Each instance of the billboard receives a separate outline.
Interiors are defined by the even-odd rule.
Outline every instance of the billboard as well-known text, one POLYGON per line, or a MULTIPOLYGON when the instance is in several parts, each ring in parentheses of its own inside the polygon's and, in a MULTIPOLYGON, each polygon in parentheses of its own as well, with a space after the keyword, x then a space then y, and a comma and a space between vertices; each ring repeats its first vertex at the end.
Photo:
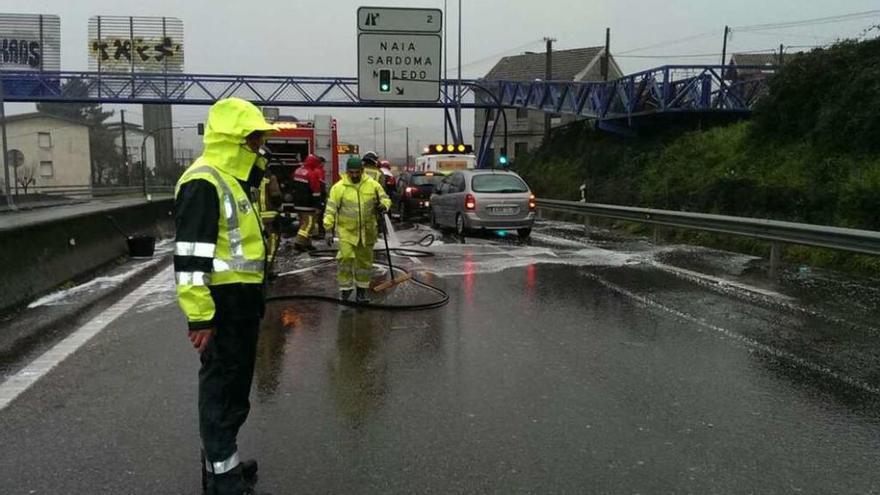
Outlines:
POLYGON ((180 19, 168 17, 92 16, 89 21, 88 36, 89 70, 107 73, 141 72, 158 73, 182 73, 184 69, 183 23, 180 19))
POLYGON ((60 71, 60 20, 58 16, 34 14, 0 14, 0 69, 4 70, 29 71, 60 71))

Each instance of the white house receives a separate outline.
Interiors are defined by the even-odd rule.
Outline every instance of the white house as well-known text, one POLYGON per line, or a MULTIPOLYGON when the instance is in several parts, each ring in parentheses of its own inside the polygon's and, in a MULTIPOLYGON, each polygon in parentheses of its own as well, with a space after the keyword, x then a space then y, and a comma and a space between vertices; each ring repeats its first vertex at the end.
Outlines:
MULTIPOLYGON (((152 138, 148 138, 145 144, 144 139, 145 134, 141 125, 126 122, 125 127, 125 138, 127 151, 127 155, 129 164, 133 164, 145 160, 147 164, 148 169, 155 169, 156 164, 155 155, 155 147, 152 138)), ((115 144, 120 151, 122 150, 122 127, 121 122, 113 122, 107 124, 107 128, 116 133, 115 144)))
POLYGON ((7 134, 7 144, 10 168, 10 177, 17 177, 20 191, 26 182, 29 188, 34 186, 38 188, 56 186, 88 186, 91 182, 91 162, 89 140, 89 128, 82 123, 60 117, 35 112, 8 116, 6 120, 7 134))

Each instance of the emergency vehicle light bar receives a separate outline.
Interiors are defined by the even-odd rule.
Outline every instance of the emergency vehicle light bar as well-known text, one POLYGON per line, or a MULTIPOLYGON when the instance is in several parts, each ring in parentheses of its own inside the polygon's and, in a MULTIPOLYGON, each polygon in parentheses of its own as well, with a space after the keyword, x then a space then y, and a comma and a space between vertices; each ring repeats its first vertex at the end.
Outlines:
POLYGON ((427 155, 436 154, 449 154, 453 153, 460 154, 473 154, 473 145, 465 144, 431 144, 424 148, 423 153, 427 155))

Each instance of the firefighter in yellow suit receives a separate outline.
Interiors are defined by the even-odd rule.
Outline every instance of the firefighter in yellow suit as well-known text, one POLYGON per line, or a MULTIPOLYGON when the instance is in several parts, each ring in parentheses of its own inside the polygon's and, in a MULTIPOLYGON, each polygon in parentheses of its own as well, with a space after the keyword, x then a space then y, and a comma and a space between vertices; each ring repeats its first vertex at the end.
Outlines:
POLYGON ((351 158, 346 164, 346 175, 331 188, 326 205, 323 224, 325 228, 328 246, 333 243, 334 229, 338 233, 339 247, 337 258, 337 276, 341 300, 348 300, 354 290, 357 301, 363 303, 368 302, 367 292, 370 282, 374 257, 373 249, 378 237, 378 224, 379 216, 387 212, 391 205, 391 201, 380 184, 364 174, 361 159, 351 158))
POLYGON ((266 248, 260 215, 248 192, 260 184, 267 162, 263 148, 267 136, 279 129, 264 120, 261 110, 245 100, 229 98, 217 102, 210 108, 205 132, 203 153, 184 173, 177 183, 175 205, 176 231, 174 265, 178 302, 187 320, 189 340, 200 355, 201 366, 198 377, 198 399, 199 427, 203 453, 202 476, 204 493, 211 495, 252 495, 257 471, 256 461, 240 459, 236 438, 250 411, 249 396, 255 363, 258 332, 265 307, 263 291, 266 267, 266 248))

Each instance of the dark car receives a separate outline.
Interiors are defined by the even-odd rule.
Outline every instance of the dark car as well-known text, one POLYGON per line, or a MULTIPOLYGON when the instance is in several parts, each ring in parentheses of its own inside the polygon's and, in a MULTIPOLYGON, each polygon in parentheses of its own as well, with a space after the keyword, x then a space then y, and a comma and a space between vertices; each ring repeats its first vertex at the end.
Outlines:
POLYGON ((397 187, 397 207, 402 220, 404 220, 427 215, 430 208, 430 198, 436 186, 441 182, 445 175, 439 172, 423 171, 419 172, 405 172, 398 178, 397 187))

